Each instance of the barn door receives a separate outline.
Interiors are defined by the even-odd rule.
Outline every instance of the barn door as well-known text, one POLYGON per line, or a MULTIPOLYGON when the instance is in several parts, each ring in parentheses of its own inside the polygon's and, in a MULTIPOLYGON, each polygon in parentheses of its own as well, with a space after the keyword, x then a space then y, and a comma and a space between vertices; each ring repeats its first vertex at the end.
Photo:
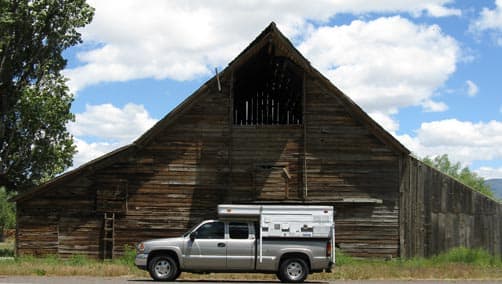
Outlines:
POLYGON ((289 173, 287 165, 256 165, 255 168, 254 179, 254 183, 256 198, 258 200, 279 200, 288 199, 289 196, 288 187, 289 180, 291 177, 289 173))

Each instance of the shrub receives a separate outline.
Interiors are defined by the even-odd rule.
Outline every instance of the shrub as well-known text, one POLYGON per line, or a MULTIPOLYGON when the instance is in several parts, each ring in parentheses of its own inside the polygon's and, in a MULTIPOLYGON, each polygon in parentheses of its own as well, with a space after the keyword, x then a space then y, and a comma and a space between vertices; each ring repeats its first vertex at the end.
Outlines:
POLYGON ((13 196, 12 195, 12 194, 7 193, 4 187, 0 187, 0 242, 4 241, 3 240, 3 230, 6 229, 10 229, 15 228, 15 209, 13 203, 9 202, 8 199, 13 196))
POLYGON ((124 248, 124 253, 121 257, 116 260, 117 263, 126 265, 134 267, 134 262, 136 254, 136 251, 134 247, 129 245, 125 245, 124 248))
POLYGON ((431 262, 435 264, 454 263, 461 263, 479 265, 483 266, 496 265, 500 265, 502 262, 499 257, 493 256, 490 253, 483 249, 471 249, 463 247, 458 247, 452 249, 447 252, 438 255, 431 258, 431 262))
POLYGON ((344 253, 339 249, 337 248, 335 251, 335 259, 336 257, 335 264, 336 266, 340 266, 353 264, 357 261, 354 258, 344 253))

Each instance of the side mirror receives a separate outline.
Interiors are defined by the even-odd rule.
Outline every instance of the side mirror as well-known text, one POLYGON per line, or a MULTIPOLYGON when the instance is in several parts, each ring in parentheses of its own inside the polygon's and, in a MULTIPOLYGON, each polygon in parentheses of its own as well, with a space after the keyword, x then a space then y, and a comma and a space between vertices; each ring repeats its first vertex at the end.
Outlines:
POLYGON ((190 233, 189 237, 191 241, 194 241, 197 235, 197 231, 193 231, 195 232, 190 233))

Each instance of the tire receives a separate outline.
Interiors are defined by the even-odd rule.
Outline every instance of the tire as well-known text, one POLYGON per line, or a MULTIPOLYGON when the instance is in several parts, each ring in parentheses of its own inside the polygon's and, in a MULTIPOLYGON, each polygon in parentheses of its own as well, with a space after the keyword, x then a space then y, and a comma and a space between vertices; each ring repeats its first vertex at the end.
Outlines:
POLYGON ((281 262, 278 273, 277 272, 278 277, 281 282, 300 283, 304 281, 309 273, 309 269, 308 266, 304 260, 300 258, 288 258, 281 262))
POLYGON ((172 281, 176 279, 180 274, 179 268, 177 263, 171 256, 165 255, 155 256, 149 263, 148 266, 148 270, 152 278, 157 281, 172 281))

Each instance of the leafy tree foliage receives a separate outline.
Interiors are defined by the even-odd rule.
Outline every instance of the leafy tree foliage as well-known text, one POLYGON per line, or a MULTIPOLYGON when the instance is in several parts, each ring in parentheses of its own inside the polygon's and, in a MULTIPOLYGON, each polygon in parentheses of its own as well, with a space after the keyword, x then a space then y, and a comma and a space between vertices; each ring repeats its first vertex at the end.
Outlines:
POLYGON ((0 187, 0 241, 2 241, 3 237, 3 230, 6 229, 10 229, 15 227, 15 212, 14 205, 7 200, 11 197, 6 191, 4 187, 0 187))
POLYGON ((445 154, 432 158, 427 156, 421 160, 428 165, 433 167, 446 174, 457 179, 463 183, 480 192, 490 197, 495 199, 494 193, 492 191, 489 185, 485 184, 484 178, 479 176, 475 173, 471 171, 468 167, 462 167, 461 162, 452 163, 449 159, 447 154, 445 154))
POLYGON ((72 136, 66 131, 66 124, 75 118, 69 111, 73 98, 66 85, 66 79, 59 73, 67 65, 62 53, 65 49, 81 42, 81 36, 77 29, 86 25, 93 19, 93 9, 83 0, 0 0, 0 186, 5 186, 9 190, 19 191, 50 179, 71 165, 75 149, 72 136))

